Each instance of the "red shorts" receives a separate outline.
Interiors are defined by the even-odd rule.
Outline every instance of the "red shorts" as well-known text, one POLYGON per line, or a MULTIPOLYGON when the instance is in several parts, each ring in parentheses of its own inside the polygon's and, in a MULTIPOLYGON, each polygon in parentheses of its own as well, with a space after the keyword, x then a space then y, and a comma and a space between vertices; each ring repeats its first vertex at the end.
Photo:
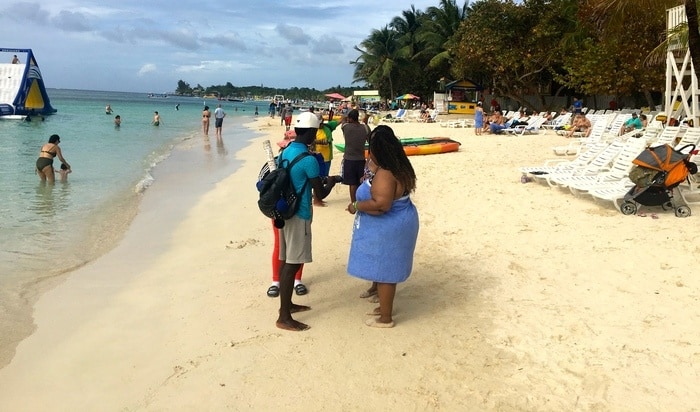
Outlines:
POLYGON ((286 126, 290 126, 291 125, 292 117, 290 116, 284 118, 284 122, 286 126))

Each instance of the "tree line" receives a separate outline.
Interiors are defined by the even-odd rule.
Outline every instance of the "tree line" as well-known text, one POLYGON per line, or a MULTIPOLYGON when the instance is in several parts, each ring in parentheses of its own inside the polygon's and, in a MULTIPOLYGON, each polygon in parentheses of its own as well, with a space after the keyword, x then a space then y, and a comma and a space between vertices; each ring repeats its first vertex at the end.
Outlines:
MULTIPOLYGON (((183 81, 178 82, 177 93, 191 95, 217 93, 221 96, 267 96, 282 94, 293 99, 324 100, 324 93, 335 92, 348 96, 356 89, 378 89, 382 98, 390 100, 400 94, 413 93, 427 100, 449 81, 468 79, 482 86, 486 94, 507 98, 524 106, 547 111, 553 96, 613 96, 614 100, 631 99, 636 106, 659 104, 665 86, 666 38, 666 9, 685 4, 689 24, 696 29, 680 28, 680 41, 690 45, 691 55, 700 59, 700 44, 694 47, 694 40, 700 37, 697 28, 697 10, 695 0, 515 0, 479 0, 460 4, 455 0, 440 0, 438 5, 419 11, 413 5, 379 29, 375 29, 355 48, 359 57, 349 63, 354 66, 353 83, 363 87, 336 87, 322 91, 306 88, 279 89, 260 86, 237 87, 229 83, 223 86, 191 87, 183 81)), ((700 64, 693 65, 700 71, 700 64)))
POLYGON ((240 100, 259 98, 271 97, 275 95, 284 95, 286 99, 313 101, 326 101, 325 94, 332 93, 339 93, 345 96, 351 96, 355 90, 363 89, 358 87, 337 86, 326 90, 317 90, 313 88, 301 88, 297 87, 285 88, 275 88, 262 86, 235 86, 229 82, 224 85, 213 85, 206 88, 198 84, 193 87, 188 83, 183 80, 179 80, 175 93, 183 96, 199 96, 215 95, 223 99, 225 98, 242 99, 240 100))
POLYGON ((354 81, 366 83, 386 97, 408 92, 422 96, 431 96, 436 87, 446 80, 469 79, 482 86, 490 94, 508 98, 524 106, 546 110, 552 96, 590 96, 601 95, 633 99, 637 105, 657 105, 665 84, 665 47, 662 60, 650 58, 650 53, 663 46, 666 38, 666 9, 683 4, 695 6, 695 0, 480 0, 460 5, 454 0, 441 0, 438 5, 421 11, 412 6, 383 27, 374 30, 356 49, 360 55, 355 62, 354 81))

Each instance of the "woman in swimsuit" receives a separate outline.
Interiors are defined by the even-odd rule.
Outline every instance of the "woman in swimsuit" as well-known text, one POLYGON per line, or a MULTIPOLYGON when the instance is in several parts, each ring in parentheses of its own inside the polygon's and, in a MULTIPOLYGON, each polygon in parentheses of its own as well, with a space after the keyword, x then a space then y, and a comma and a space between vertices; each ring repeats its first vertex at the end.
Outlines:
POLYGON ((56 134, 50 136, 48 143, 43 145, 36 163, 36 173, 38 174, 41 181, 55 182, 55 176, 53 166, 53 160, 57 155, 62 164, 65 164, 67 169, 70 171, 71 167, 63 157, 60 147, 58 145, 60 142, 60 137, 56 134))
POLYGON ((204 106, 204 109, 202 113, 202 121, 203 133, 208 136, 209 127, 211 114, 209 110, 209 106, 204 106))

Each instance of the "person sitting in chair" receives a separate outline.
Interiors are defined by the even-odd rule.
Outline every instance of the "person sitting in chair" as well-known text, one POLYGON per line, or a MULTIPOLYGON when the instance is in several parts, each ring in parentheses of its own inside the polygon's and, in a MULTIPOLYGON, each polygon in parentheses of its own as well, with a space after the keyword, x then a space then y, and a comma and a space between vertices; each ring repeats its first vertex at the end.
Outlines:
POLYGON ((576 114, 572 126, 568 131, 566 137, 569 138, 573 137, 573 133, 580 133, 584 137, 589 137, 591 130, 591 121, 587 118, 585 114, 581 113, 582 114, 576 114))
POLYGON ((620 135, 630 132, 636 129, 642 129, 643 125, 642 121, 638 116, 636 112, 633 112, 631 118, 625 121, 620 130, 620 135))

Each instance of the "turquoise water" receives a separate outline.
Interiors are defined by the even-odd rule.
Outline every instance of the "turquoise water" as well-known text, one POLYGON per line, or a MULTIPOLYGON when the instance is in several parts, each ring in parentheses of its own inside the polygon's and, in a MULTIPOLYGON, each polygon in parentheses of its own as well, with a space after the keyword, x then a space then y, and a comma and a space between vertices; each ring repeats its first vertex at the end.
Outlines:
MULTIPOLYGON (((0 336, 3 336, 3 322, 11 321, 19 305, 26 305, 32 287, 89 262, 116 245, 136 212, 140 198, 153 182, 159 168, 170 162, 179 162, 178 169, 196 168, 202 161, 190 157, 215 158, 214 167, 206 170, 209 180, 220 179, 233 172, 238 165, 232 158, 255 134, 240 126, 252 119, 256 104, 264 114, 266 102, 221 102, 227 113, 222 141, 218 142, 214 136, 213 117, 208 139, 204 139, 201 129, 201 110, 205 103, 213 110, 217 103, 196 98, 149 98, 146 94, 48 89, 51 104, 58 110, 57 114, 27 122, 0 119, 0 193, 2 197, 0 204, 0 336), (60 148, 73 170, 66 182, 57 181, 54 185, 40 183, 34 169, 40 148, 53 133, 61 136, 60 148), (159 127, 151 126, 154 111, 159 111, 162 121, 159 127), (113 121, 116 114, 122 116, 121 128, 115 128, 113 121), (110 116, 104 113, 108 103, 114 111, 110 116)), ((56 158, 53 165, 58 168, 61 164, 56 158)))

